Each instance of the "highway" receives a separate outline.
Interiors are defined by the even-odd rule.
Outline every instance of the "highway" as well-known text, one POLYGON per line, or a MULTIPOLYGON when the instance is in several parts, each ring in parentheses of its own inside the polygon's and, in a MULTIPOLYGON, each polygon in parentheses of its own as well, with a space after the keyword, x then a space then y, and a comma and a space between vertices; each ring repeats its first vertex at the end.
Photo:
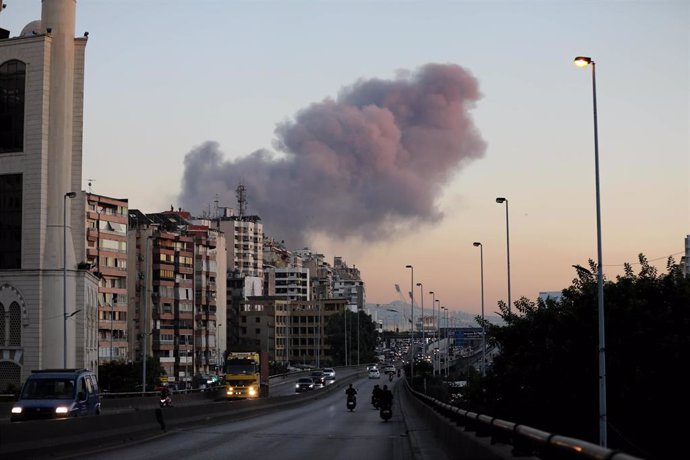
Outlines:
MULTIPOLYGON (((357 407, 353 413, 346 410, 344 390, 323 394, 321 398, 305 400, 302 404, 260 415, 248 415, 242 419, 216 424, 211 423, 190 428, 172 430, 152 439, 124 447, 96 452, 71 458, 127 459, 168 460, 172 458, 199 459, 216 459, 239 458, 256 459, 269 458, 292 459, 320 458, 339 459, 413 459, 406 426, 401 417, 397 392, 395 396, 393 418, 387 422, 382 421, 369 402, 374 383, 385 384, 387 380, 369 380, 364 378, 356 381, 353 385, 359 393, 357 407)), ((295 387, 288 382, 284 387, 295 387)))

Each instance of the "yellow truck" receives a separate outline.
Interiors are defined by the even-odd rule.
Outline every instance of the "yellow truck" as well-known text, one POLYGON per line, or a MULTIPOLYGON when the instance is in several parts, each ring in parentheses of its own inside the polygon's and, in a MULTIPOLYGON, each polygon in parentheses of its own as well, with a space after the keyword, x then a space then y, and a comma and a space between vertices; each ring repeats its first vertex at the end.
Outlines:
POLYGON ((251 399, 268 396, 268 361, 266 352, 254 351, 249 352, 229 352, 225 362, 225 399, 251 399))

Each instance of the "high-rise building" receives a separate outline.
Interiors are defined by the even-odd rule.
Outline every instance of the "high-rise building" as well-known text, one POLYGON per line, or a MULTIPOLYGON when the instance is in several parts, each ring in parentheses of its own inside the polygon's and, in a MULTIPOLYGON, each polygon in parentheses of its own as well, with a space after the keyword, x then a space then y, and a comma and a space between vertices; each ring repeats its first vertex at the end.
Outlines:
POLYGON ((4 32, 0 34, 0 357, 0 393, 10 385, 19 385, 34 368, 82 367, 97 368, 98 279, 77 256, 76 247, 83 247, 84 221, 78 220, 79 210, 85 208, 85 195, 80 193, 82 178, 82 139, 85 38, 75 38, 76 2, 72 0, 51 0, 42 2, 41 19, 30 23, 15 38, 4 32))
POLYGON ((365 287, 364 283, 361 279, 360 271, 355 266, 349 267, 341 257, 334 257, 333 274, 333 298, 344 298, 347 300, 348 308, 352 310, 363 310, 366 304, 365 287))
POLYGON ((135 359, 140 359, 143 348, 148 356, 157 358, 166 374, 168 382, 185 386, 192 385, 194 377, 217 372, 225 349, 225 279, 224 275, 225 245, 224 234, 209 226, 210 221, 197 221, 186 211, 172 210, 160 213, 144 214, 136 210, 129 210, 130 246, 137 246, 137 256, 130 265, 129 293, 134 293, 130 310, 133 317, 134 331, 130 334, 137 342, 129 341, 136 354, 135 359), (219 262, 219 248, 223 259, 219 262))
POLYGON ((128 200, 107 197, 86 192, 86 205, 84 219, 86 226, 86 247, 85 259, 93 273, 99 278, 98 297, 98 357, 101 364, 111 361, 120 361, 129 359, 128 342, 128 324, 127 260, 128 256, 127 238, 128 216, 128 200))
POLYGON ((251 297, 240 302, 239 321, 239 335, 244 344, 253 343, 255 347, 268 352, 270 361, 286 362, 308 364, 320 367, 333 364, 333 359, 328 342, 325 328, 330 316, 344 311, 346 303, 344 299, 329 299, 314 301, 291 301, 275 297, 251 297))

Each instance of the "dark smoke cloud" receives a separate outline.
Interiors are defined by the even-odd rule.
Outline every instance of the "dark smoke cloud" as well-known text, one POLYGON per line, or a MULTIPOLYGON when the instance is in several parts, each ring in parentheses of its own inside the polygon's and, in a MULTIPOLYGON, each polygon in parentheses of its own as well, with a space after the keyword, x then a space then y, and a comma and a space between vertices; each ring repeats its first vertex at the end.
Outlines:
POLYGON ((189 211, 205 209, 215 196, 234 197, 234 191, 241 181, 247 189, 248 213, 262 217, 265 233, 277 239, 284 239, 292 248, 306 245, 311 233, 322 233, 339 238, 358 237, 368 240, 384 240, 415 225, 437 222, 443 217, 435 202, 443 188, 460 169, 470 161, 484 155, 485 143, 476 129, 468 112, 480 97, 477 80, 461 67, 454 65, 429 64, 394 80, 361 80, 341 90, 336 100, 329 99, 313 104, 297 113, 294 120, 277 125, 275 147, 282 155, 262 150, 234 160, 224 160, 216 142, 207 142, 187 154, 180 203, 189 211))

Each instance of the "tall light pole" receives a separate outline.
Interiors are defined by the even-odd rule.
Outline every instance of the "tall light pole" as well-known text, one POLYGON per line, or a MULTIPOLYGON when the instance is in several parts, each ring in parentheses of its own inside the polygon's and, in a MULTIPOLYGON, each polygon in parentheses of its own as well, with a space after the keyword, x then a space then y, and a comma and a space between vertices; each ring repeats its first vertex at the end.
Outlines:
POLYGON ((597 273, 598 295, 598 337, 599 345, 598 349, 599 365, 599 428, 600 436, 599 445, 607 447, 607 420, 606 387, 605 342, 605 327, 604 304, 602 246, 601 218, 600 203, 600 183, 598 137, 597 107, 596 92, 595 63, 592 58, 588 57, 579 56, 574 59, 574 63, 579 67, 586 67, 591 64, 592 72, 593 106, 594 136, 595 170, 596 204, 597 238, 597 252, 598 260, 597 273))
MULTIPOLYGON (((445 363, 446 363, 448 358, 447 357, 448 356, 447 349, 448 345, 446 339, 445 347, 446 351, 446 358, 445 358, 443 367, 445 367, 445 363)), ((447 308, 443 306, 439 307, 444 311, 443 315, 444 323, 445 321, 447 308)), ((441 375, 443 375, 443 371, 442 370, 440 356, 439 357, 439 371, 441 375)), ((445 337, 447 340, 447 323, 446 321, 446 326, 445 337)))
POLYGON ((437 307, 436 309, 437 313, 437 330, 436 353, 436 359, 438 367, 438 372, 441 376, 440 359, 440 349, 441 331, 440 327, 441 321, 441 309, 443 308, 440 304, 440 299, 436 299, 437 307))
POLYGON ((76 197, 76 192, 66 192, 63 197, 63 368, 67 369, 67 328, 66 326, 68 317, 67 312, 67 283, 66 279, 67 249, 67 231, 66 233, 67 225, 67 198, 73 199, 72 198, 76 197))
POLYGON ((484 321, 484 294, 483 271, 483 246, 481 242, 474 242, 473 245, 480 248, 480 264, 481 276, 480 274, 481 282, 481 312, 482 322, 481 326, 482 340, 482 355, 481 372, 483 378, 485 376, 486 354, 485 330, 484 321))
MULTIPOLYGON (((432 327, 434 322, 435 316, 434 312, 435 302, 435 292, 433 291, 429 291, 429 294, 432 295, 432 327)), ((433 364, 434 359, 435 361, 435 356, 433 356, 433 351, 432 353, 432 375, 435 375, 435 368, 433 364)), ((435 336, 435 332, 434 330, 434 334, 435 336)))
POLYGON ((425 326, 424 321, 424 310, 423 306, 424 304, 424 300, 423 283, 420 282, 416 285, 420 287, 421 310, 421 328, 422 344, 423 360, 426 356, 426 351, 425 334, 424 330, 425 326))
POLYGON ((511 288, 510 265, 510 254, 509 231, 509 224, 508 203, 508 199, 504 197, 496 197, 496 202, 500 204, 505 202, 506 220, 507 249, 507 265, 508 299, 508 305, 509 311, 510 313, 512 308, 511 295, 511 288))
POLYGON ((411 302, 411 318, 410 331, 411 341, 410 345, 411 353, 411 358, 410 362, 411 370, 411 378, 410 385, 413 386, 414 372, 414 358, 415 360, 414 351, 414 293, 413 295, 414 287, 414 269, 412 265, 406 265, 405 269, 406 268, 411 269, 411 288, 410 292, 411 302))

